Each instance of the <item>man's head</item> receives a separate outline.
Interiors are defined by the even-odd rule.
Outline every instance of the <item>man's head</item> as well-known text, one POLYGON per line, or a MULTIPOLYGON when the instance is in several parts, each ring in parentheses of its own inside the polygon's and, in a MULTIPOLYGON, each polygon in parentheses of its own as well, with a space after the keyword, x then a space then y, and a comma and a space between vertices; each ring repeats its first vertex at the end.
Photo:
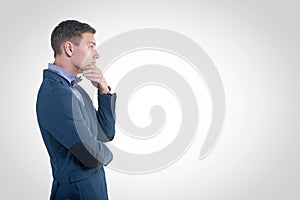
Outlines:
POLYGON ((97 31, 89 25, 75 20, 66 20, 58 24, 54 29, 51 35, 51 45, 53 49, 55 59, 61 59, 68 60, 69 64, 70 64, 78 69, 83 69, 87 65, 91 64, 95 64, 96 60, 100 56, 95 49, 96 45, 96 42, 94 38, 94 35, 97 31))
POLYGON ((56 26, 53 31, 51 35, 51 45, 54 52, 54 57, 61 54, 63 49, 63 44, 68 41, 69 41, 78 46, 82 38, 82 34, 85 33, 90 33, 95 34, 96 30, 89 25, 85 23, 81 23, 81 22, 74 20, 65 20, 67 21, 63 21, 56 26))

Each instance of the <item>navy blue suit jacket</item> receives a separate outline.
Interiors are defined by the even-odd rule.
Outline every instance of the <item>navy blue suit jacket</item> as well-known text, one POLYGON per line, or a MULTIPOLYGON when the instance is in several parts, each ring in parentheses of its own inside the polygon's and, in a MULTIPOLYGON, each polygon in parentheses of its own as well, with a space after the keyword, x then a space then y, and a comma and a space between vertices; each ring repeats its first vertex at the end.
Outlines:
POLYGON ((108 199, 105 175, 103 167, 107 165, 112 159, 112 154, 104 143, 112 140, 115 132, 115 106, 116 94, 106 95, 98 93, 98 110, 95 109, 91 100, 87 93, 79 86, 74 86, 77 91, 81 94, 83 101, 82 103, 79 98, 75 96, 71 87, 73 87, 67 80, 54 72, 47 69, 48 70, 44 70, 43 81, 39 91, 36 105, 37 117, 43 139, 50 157, 50 161, 52 169, 53 181, 50 199, 68 199, 75 200, 79 199, 96 200, 104 200, 108 199))

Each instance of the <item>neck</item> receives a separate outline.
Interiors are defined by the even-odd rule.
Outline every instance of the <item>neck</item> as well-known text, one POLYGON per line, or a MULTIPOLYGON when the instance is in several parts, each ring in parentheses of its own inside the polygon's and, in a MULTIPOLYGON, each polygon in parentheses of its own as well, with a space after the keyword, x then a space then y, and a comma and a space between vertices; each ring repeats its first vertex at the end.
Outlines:
POLYGON ((78 69, 73 65, 72 64, 69 60, 66 60, 59 57, 56 57, 54 62, 53 64, 62 68, 66 71, 73 75, 75 77, 76 77, 78 73, 78 69))

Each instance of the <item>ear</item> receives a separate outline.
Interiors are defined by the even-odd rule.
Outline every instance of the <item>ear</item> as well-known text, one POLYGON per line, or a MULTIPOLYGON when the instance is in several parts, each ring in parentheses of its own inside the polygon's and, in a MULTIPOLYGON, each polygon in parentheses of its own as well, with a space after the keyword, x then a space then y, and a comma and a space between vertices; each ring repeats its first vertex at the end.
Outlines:
POLYGON ((63 47, 65 52, 66 52, 66 55, 70 57, 73 55, 74 48, 73 44, 69 41, 68 41, 66 42, 65 42, 63 47))

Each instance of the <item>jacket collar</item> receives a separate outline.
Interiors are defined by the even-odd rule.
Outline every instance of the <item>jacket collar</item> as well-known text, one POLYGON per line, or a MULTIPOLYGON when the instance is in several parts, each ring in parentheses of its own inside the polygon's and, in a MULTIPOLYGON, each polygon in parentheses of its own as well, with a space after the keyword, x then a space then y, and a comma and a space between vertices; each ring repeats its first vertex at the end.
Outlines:
POLYGON ((63 77, 59 75, 55 72, 52 71, 48 69, 45 69, 43 72, 43 76, 44 78, 48 78, 52 79, 56 81, 58 81, 65 85, 70 86, 68 87, 72 86, 71 82, 70 82, 66 79, 63 77))
POLYGON ((55 80, 60 81, 62 80, 67 81, 68 86, 75 86, 82 80, 81 76, 77 77, 75 77, 66 71, 62 68, 53 64, 49 63, 48 66, 48 70, 44 70, 44 77, 50 78, 55 80), (55 75, 57 76, 52 76, 55 75), (50 73, 51 72, 53 73, 50 73))

